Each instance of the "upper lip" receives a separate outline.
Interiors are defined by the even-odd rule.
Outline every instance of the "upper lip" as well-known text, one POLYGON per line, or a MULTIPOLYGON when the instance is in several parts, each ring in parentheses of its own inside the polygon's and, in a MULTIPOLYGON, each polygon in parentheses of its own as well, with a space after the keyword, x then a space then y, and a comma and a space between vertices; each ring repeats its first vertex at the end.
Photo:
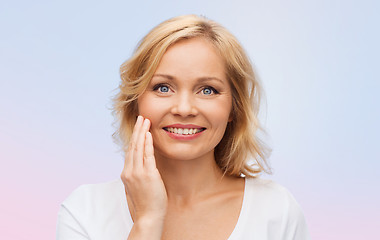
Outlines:
POLYGON ((195 129, 205 129, 205 127, 200 126, 192 124, 171 124, 173 125, 168 125, 163 128, 180 128, 195 129))

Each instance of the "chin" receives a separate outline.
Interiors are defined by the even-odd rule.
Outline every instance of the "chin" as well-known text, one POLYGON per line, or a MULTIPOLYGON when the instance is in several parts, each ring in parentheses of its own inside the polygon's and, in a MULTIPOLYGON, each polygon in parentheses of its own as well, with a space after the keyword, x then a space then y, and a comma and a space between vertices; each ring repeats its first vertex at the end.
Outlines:
POLYGON ((198 151, 192 146, 173 146, 172 149, 160 149, 154 150, 161 156, 165 158, 170 159, 181 161, 188 161, 202 157, 209 154, 213 154, 213 150, 210 152, 209 150, 208 152, 198 151))

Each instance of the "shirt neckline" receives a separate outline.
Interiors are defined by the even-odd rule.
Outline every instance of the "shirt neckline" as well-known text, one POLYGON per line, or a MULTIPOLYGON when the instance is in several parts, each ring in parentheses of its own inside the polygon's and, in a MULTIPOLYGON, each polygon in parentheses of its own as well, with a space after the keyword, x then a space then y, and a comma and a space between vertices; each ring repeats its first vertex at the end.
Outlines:
POLYGON ((247 205, 249 194, 248 189, 248 179, 245 177, 244 176, 245 183, 244 187, 243 200, 239 215, 237 222, 232 232, 228 238, 228 240, 231 240, 238 239, 239 234, 240 234, 241 229, 240 225, 241 227, 243 220, 243 218, 244 220, 247 213, 247 205))
MULTIPOLYGON (((248 181, 249 181, 245 176, 244 179, 244 188, 242 205, 240 211, 238 219, 232 232, 228 238, 228 240, 231 240, 238 239, 237 237, 239 236, 241 229, 240 225, 242 225, 243 219, 245 219, 247 212, 249 194, 248 189, 248 181)), ((121 192, 123 196, 123 203, 122 203, 124 207, 124 218, 128 225, 132 228, 133 224, 133 221, 130 213, 129 210, 126 197, 125 190, 123 182, 122 182, 120 178, 119 180, 122 186, 123 191, 121 192)))

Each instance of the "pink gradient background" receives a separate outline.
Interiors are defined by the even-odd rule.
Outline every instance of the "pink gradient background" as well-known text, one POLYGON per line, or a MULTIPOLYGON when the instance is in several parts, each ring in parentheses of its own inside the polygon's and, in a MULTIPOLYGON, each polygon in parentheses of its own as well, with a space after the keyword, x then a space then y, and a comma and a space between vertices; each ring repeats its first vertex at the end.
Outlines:
POLYGON ((0 186, 1 190, 0 219, 0 239, 54 239, 57 215, 60 203, 80 184, 103 182, 118 178, 123 166, 123 159, 111 137, 114 130, 112 126, 111 99, 119 82, 118 69, 120 64, 129 57, 140 38, 158 23, 173 16, 190 13, 202 14, 223 24, 238 37, 251 57, 265 88, 267 101, 261 119, 270 136, 266 139, 274 149, 270 160, 275 175, 264 177, 273 179, 289 189, 303 208, 313 239, 333 240, 380 239, 380 211, 379 170, 380 166, 379 141, 379 73, 378 69, 379 43, 379 3, 374 1, 295 1, 205 1, 144 1, 109 1, 103 3, 91 1, 67 1, 55 2, 38 0, 1 3, 0 11, 0 150, 0 186))

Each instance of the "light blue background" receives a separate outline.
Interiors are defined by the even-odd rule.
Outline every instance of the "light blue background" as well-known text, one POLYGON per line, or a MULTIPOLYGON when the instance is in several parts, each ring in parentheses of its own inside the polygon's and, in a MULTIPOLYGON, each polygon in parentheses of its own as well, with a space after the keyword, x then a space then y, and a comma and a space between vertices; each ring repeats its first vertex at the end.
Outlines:
POLYGON ((304 210, 313 239, 379 239, 380 211, 379 172, 380 165, 379 142, 379 89, 379 40, 380 5, 378 1, 325 1, 278 0, 260 1, 38 1, 0 2, 0 168, 1 201, 0 212, 0 239, 54 239, 56 216, 60 203, 73 189, 82 184, 102 182, 118 178, 123 166, 123 158, 110 137, 114 130, 112 126, 111 101, 119 82, 118 66, 130 56, 138 41, 155 25, 174 16, 192 13, 204 15, 221 23, 237 36, 249 54, 265 89, 267 99, 261 119, 270 137, 266 139, 274 150, 269 161, 274 169, 274 176, 268 176, 288 188, 294 195, 304 210))

